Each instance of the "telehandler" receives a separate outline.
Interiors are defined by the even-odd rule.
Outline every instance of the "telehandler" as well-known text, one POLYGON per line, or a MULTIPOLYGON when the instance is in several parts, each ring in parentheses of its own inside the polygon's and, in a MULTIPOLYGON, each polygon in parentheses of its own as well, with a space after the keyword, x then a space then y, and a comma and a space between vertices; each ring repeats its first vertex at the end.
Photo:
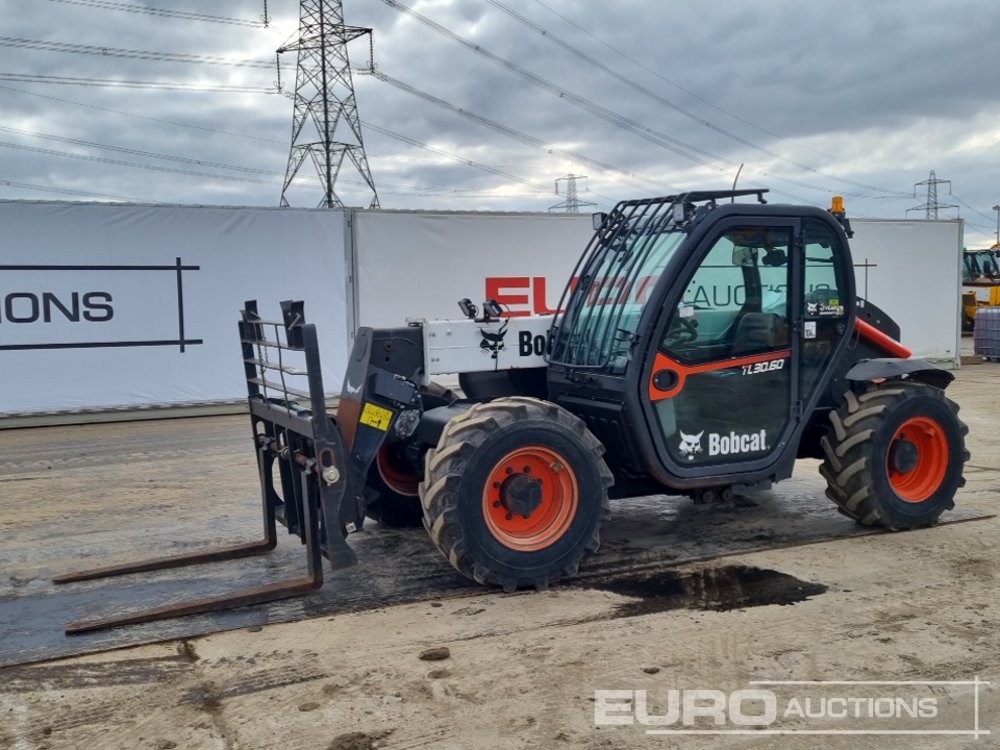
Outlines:
POLYGON ((1000 306, 1000 264, 992 248, 987 250, 964 250, 963 255, 962 305, 963 315, 963 330, 970 331, 974 330, 977 307, 1000 306))
POLYGON ((358 329, 335 417, 326 411, 315 326, 305 323, 302 302, 284 302, 280 322, 262 320, 255 303, 247 303, 240 326, 265 523, 263 542, 63 576, 63 582, 260 553, 274 547, 276 520, 306 543, 309 571, 305 579, 67 626, 70 633, 293 596, 322 584, 321 555, 336 569, 356 561, 347 539, 370 516, 389 524, 422 523, 449 564, 471 579, 509 591, 575 575, 584 557, 598 549, 600 525, 608 517, 611 498, 643 494, 685 494, 702 503, 760 491, 791 475, 796 458, 820 458, 828 495, 840 512, 861 524, 899 530, 933 525, 964 483, 966 428, 944 391, 954 376, 910 356, 895 322, 874 304, 857 297, 849 243, 850 225, 839 197, 831 209, 767 204, 764 189, 695 192, 619 203, 609 214, 594 215, 594 236, 580 258, 554 316, 508 317, 497 302, 459 302, 465 318, 451 321, 414 321, 395 329, 358 329), (434 377, 458 374, 462 396, 436 385, 434 377))

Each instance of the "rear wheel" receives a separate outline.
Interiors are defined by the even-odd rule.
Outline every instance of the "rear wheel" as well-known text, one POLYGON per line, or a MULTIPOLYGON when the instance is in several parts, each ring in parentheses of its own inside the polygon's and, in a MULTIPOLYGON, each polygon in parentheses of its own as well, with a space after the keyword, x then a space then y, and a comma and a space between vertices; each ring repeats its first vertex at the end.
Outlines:
POLYGON ((964 445, 968 429, 957 416, 958 408, 939 388, 903 380, 870 386, 861 396, 849 391, 843 405, 830 415, 834 433, 821 440, 825 456, 820 472, 828 482, 827 494, 844 514, 865 525, 879 525, 892 530, 913 528, 935 524, 942 513, 954 506, 954 494, 964 483, 963 468, 969 454, 964 445))
MULTIPOLYGON (((378 497, 367 504, 366 515, 381 524, 392 527, 415 527, 421 524, 423 515, 419 499, 418 487, 423 477, 422 462, 418 456, 410 456, 408 452, 416 448, 405 443, 385 444, 381 448, 369 470, 366 485, 378 492, 378 497)), ((423 410, 448 405, 459 398, 454 392, 436 383, 420 388, 423 410)))
POLYGON ((458 571, 482 584, 498 584, 509 592, 525 584, 543 589, 553 577, 575 575, 582 557, 598 548, 600 523, 608 514, 608 489, 613 478, 602 457, 604 449, 581 420, 555 404, 527 397, 508 397, 476 405, 446 425, 436 449, 427 453, 425 479, 420 488, 425 525, 434 543, 458 571))

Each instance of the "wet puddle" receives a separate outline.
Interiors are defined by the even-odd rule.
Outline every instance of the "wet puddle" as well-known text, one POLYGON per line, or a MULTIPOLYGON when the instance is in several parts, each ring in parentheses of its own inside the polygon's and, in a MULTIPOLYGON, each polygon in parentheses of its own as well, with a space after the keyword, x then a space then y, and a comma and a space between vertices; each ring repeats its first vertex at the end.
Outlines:
POLYGON ((771 605, 787 605, 802 601, 826 592, 826 585, 802 580, 774 570, 745 566, 727 566, 686 572, 664 571, 627 575, 595 583, 588 583, 588 588, 609 591, 635 600, 616 606, 614 617, 627 617, 679 609, 693 609, 721 611, 771 605))

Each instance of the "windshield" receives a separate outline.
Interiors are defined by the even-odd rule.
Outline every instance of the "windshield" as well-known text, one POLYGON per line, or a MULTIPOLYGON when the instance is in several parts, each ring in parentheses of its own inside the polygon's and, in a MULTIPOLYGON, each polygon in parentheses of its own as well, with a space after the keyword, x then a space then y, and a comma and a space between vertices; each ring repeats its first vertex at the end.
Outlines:
POLYGON ((964 271, 967 279, 973 279, 979 277, 996 277, 1000 274, 996 257, 988 250, 984 250, 966 253, 963 259, 964 263, 964 271))
POLYGON ((643 310, 661 273, 687 234, 675 227, 669 203, 641 202, 619 205, 596 234, 579 266, 574 287, 565 311, 554 327, 550 361, 582 367, 608 367, 611 374, 624 372, 643 310))

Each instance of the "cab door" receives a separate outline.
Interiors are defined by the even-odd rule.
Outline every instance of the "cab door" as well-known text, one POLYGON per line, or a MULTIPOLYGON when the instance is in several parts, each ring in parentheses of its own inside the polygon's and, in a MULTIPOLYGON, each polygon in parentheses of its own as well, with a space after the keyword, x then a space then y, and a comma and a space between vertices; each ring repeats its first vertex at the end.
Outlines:
POLYGON ((720 224, 693 252, 694 268, 688 267, 682 292, 666 296, 669 313, 658 334, 647 389, 659 433, 658 454, 671 473, 682 478, 744 472, 770 465, 781 452, 798 421, 796 405, 799 399, 798 342, 793 330, 801 305, 799 264, 795 250, 800 233, 800 220, 759 220, 732 218, 720 224))
POLYGON ((850 330, 854 294, 853 273, 849 255, 839 234, 827 223, 814 218, 803 219, 802 267, 801 352, 799 360, 800 401, 808 407, 815 403, 824 382, 828 366, 850 330))

